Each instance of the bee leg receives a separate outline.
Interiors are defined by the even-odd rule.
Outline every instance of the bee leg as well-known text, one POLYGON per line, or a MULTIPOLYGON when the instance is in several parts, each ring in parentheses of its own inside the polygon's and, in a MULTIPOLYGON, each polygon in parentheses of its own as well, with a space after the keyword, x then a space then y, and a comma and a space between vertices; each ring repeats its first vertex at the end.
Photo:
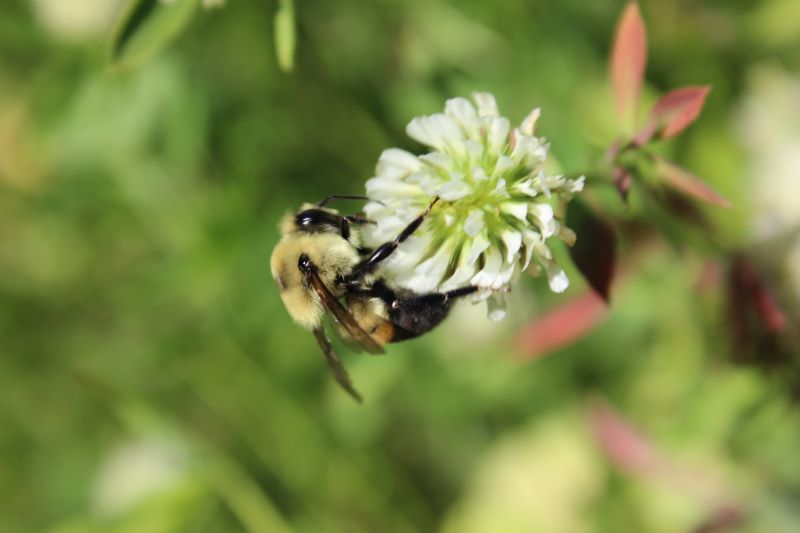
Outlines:
POLYGON ((345 240, 349 240, 351 233, 351 224, 363 225, 368 224, 376 224, 376 222, 365 218, 358 215, 346 215, 340 217, 340 234, 345 240))
POLYGON ((356 265, 352 274, 348 277, 348 281, 352 284, 356 283, 358 279, 372 272, 378 265, 392 254, 398 246, 414 233, 421 225, 439 199, 437 196, 424 212, 407 225, 394 240, 385 243, 373 250, 369 256, 356 265))
POLYGON ((437 292, 415 295, 413 297, 397 299, 390 304, 390 308, 394 309, 403 308, 412 308, 428 306, 435 306, 448 305, 453 301, 457 299, 477 292, 480 288, 476 286, 467 286, 444 292, 437 292))
POLYGON ((340 220, 340 234, 345 240, 349 240, 351 232, 350 229, 350 222, 348 218, 343 216, 340 220))
POLYGON ((341 360, 334 350, 325 332, 321 328, 312 331, 322 351, 326 361, 335 379, 344 390, 359 403, 362 403, 362 397, 354 387, 344 366, 341 360))
POLYGON ((363 212, 355 215, 346 215, 342 217, 347 220, 351 223, 363 225, 370 224, 376 224, 376 222, 363 216, 363 212))

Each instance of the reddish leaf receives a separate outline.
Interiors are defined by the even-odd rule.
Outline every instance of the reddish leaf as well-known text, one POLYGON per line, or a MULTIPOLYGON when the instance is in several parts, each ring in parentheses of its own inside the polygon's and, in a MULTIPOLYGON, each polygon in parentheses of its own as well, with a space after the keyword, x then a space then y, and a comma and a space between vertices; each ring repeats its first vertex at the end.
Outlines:
POLYGON ((703 263, 693 288, 698 292, 708 292, 717 288, 723 280, 723 267, 719 262, 711 260, 707 260, 703 263))
POLYGON ((710 86, 685 87, 671 91, 660 98, 650 112, 647 124, 637 135, 634 142, 639 145, 644 145, 652 139, 665 139, 675 136, 697 119, 704 105, 706 97, 710 90, 710 86))
POLYGON ((721 195, 714 189, 699 178, 688 171, 660 157, 656 156, 656 161, 657 171, 664 180, 666 184, 676 190, 696 199, 722 207, 727 208, 733 207, 733 204, 721 195))
POLYGON ((569 301, 565 304, 539 317, 520 331, 516 340, 516 344, 524 354, 523 359, 533 359, 566 346, 580 339, 600 323, 607 313, 608 309, 605 303, 596 293, 590 291, 569 301))
POLYGON ((592 402, 588 411, 588 422, 601 450, 615 467, 626 473, 639 476, 659 484, 674 493, 680 494, 689 501, 712 507, 715 513, 721 509, 739 509, 738 499, 729 489, 730 483, 718 476, 716 472, 699 469, 696 465, 690 465, 676 462, 661 450, 656 445, 648 436, 634 426, 602 398, 592 402))
POLYGON ((621 147, 621 141, 618 139, 613 142, 609 147, 605 154, 605 160, 610 164, 614 163, 619 152, 621 147))
POLYGON ((589 413, 591 426, 600 447, 612 462, 621 469, 630 472, 646 472, 654 470, 664 461, 646 438, 630 425, 611 407, 604 402, 597 401, 592 407, 589 413))
POLYGON ((659 197, 664 208, 676 216, 682 221, 692 224, 701 229, 711 231, 713 230, 713 226, 706 214, 700 207, 698 203, 685 195, 669 188, 663 188, 659 191, 659 197))
POLYGON ((622 120, 627 124, 632 122, 637 106, 643 80, 646 61, 647 49, 646 33, 637 2, 630 2, 626 7, 619 20, 616 30, 610 58, 610 70, 612 86, 617 111, 622 120))
POLYGON ((630 173, 622 167, 616 166, 612 172, 614 184, 623 201, 627 203, 629 191, 632 184, 632 178, 630 173))
POLYGON ((787 325, 787 320, 786 316, 778 305, 771 291, 758 279, 757 282, 753 288, 753 292, 752 296, 754 305, 764 325, 772 332, 781 332, 787 325))
POLYGON ((694 529, 692 529, 692 533, 721 533, 729 531, 735 531, 747 518, 742 510, 731 506, 724 506, 714 510, 710 516, 694 529))
POLYGON ((610 285, 613 278, 616 259, 616 239, 613 229, 580 201, 575 199, 569 206, 567 214, 567 224, 578 236, 577 242, 568 250, 572 260, 594 291, 606 301, 609 300, 610 285))
POLYGON ((763 325, 772 332, 781 332, 786 326, 788 321, 785 314, 778 305, 772 293, 763 281, 750 261, 740 256, 734 263, 732 275, 738 284, 742 287, 763 325))
POLYGON ((632 184, 632 175, 624 168, 616 163, 617 156, 619 155, 622 144, 620 140, 616 140, 611 145, 606 152, 605 159, 608 165, 612 167, 612 172, 613 182, 624 203, 627 205, 627 201, 629 190, 632 184))

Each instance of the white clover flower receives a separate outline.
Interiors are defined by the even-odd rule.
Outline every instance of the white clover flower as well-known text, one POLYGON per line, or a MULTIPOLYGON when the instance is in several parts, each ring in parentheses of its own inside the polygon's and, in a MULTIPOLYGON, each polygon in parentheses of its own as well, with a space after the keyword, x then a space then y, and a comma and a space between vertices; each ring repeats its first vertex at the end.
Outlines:
POLYGON ((560 175, 549 175, 543 170, 549 146, 543 139, 533 134, 540 109, 535 109, 514 129, 506 117, 500 117, 494 95, 477 91, 473 96, 474 104, 465 98, 453 98, 446 102, 444 113, 414 118, 406 128, 408 135, 431 148, 432 152, 419 156, 394 147, 382 152, 376 167, 376 175, 365 183, 369 201, 363 210, 376 224, 365 227, 365 243, 374 246, 396 237, 403 227, 425 210, 436 196, 440 200, 420 228, 387 260, 384 270, 386 276, 399 286, 418 292, 445 291, 466 285, 482 287, 476 302, 488 298, 489 317, 499 321, 505 314, 503 293, 523 269, 536 276, 544 271, 554 292, 563 292, 568 286, 567 276, 555 262, 547 241, 554 236, 572 245, 576 236, 556 218, 551 203, 554 199, 569 200, 572 194, 582 190, 584 178, 572 180, 560 175))

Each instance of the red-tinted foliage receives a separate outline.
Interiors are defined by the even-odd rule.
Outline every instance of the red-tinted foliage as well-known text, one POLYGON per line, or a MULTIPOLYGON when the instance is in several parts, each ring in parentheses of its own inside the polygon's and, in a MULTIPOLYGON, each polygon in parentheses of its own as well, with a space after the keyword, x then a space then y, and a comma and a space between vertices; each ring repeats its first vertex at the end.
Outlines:
POLYGON ((624 122, 630 122, 634 117, 643 81, 647 54, 647 45, 646 32, 637 3, 629 2, 621 16, 616 30, 610 58, 610 71, 612 85, 617 111, 624 122))
POLYGON ((534 359, 569 345, 583 337, 603 320, 608 313, 608 309, 605 303, 596 293, 589 291, 546 313, 522 329, 517 335, 516 344, 521 353, 521 357, 525 359, 534 359))

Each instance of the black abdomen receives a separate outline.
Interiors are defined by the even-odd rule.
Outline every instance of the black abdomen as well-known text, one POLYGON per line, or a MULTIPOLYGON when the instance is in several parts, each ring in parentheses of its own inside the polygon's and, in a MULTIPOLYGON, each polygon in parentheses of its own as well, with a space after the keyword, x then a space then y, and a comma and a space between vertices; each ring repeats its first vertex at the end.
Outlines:
POLYGON ((446 318, 449 312, 451 301, 442 299, 439 294, 431 294, 406 300, 400 299, 394 301, 394 306, 390 306, 389 317, 396 328, 391 342, 397 342, 403 340, 414 338, 430 331, 446 318))

